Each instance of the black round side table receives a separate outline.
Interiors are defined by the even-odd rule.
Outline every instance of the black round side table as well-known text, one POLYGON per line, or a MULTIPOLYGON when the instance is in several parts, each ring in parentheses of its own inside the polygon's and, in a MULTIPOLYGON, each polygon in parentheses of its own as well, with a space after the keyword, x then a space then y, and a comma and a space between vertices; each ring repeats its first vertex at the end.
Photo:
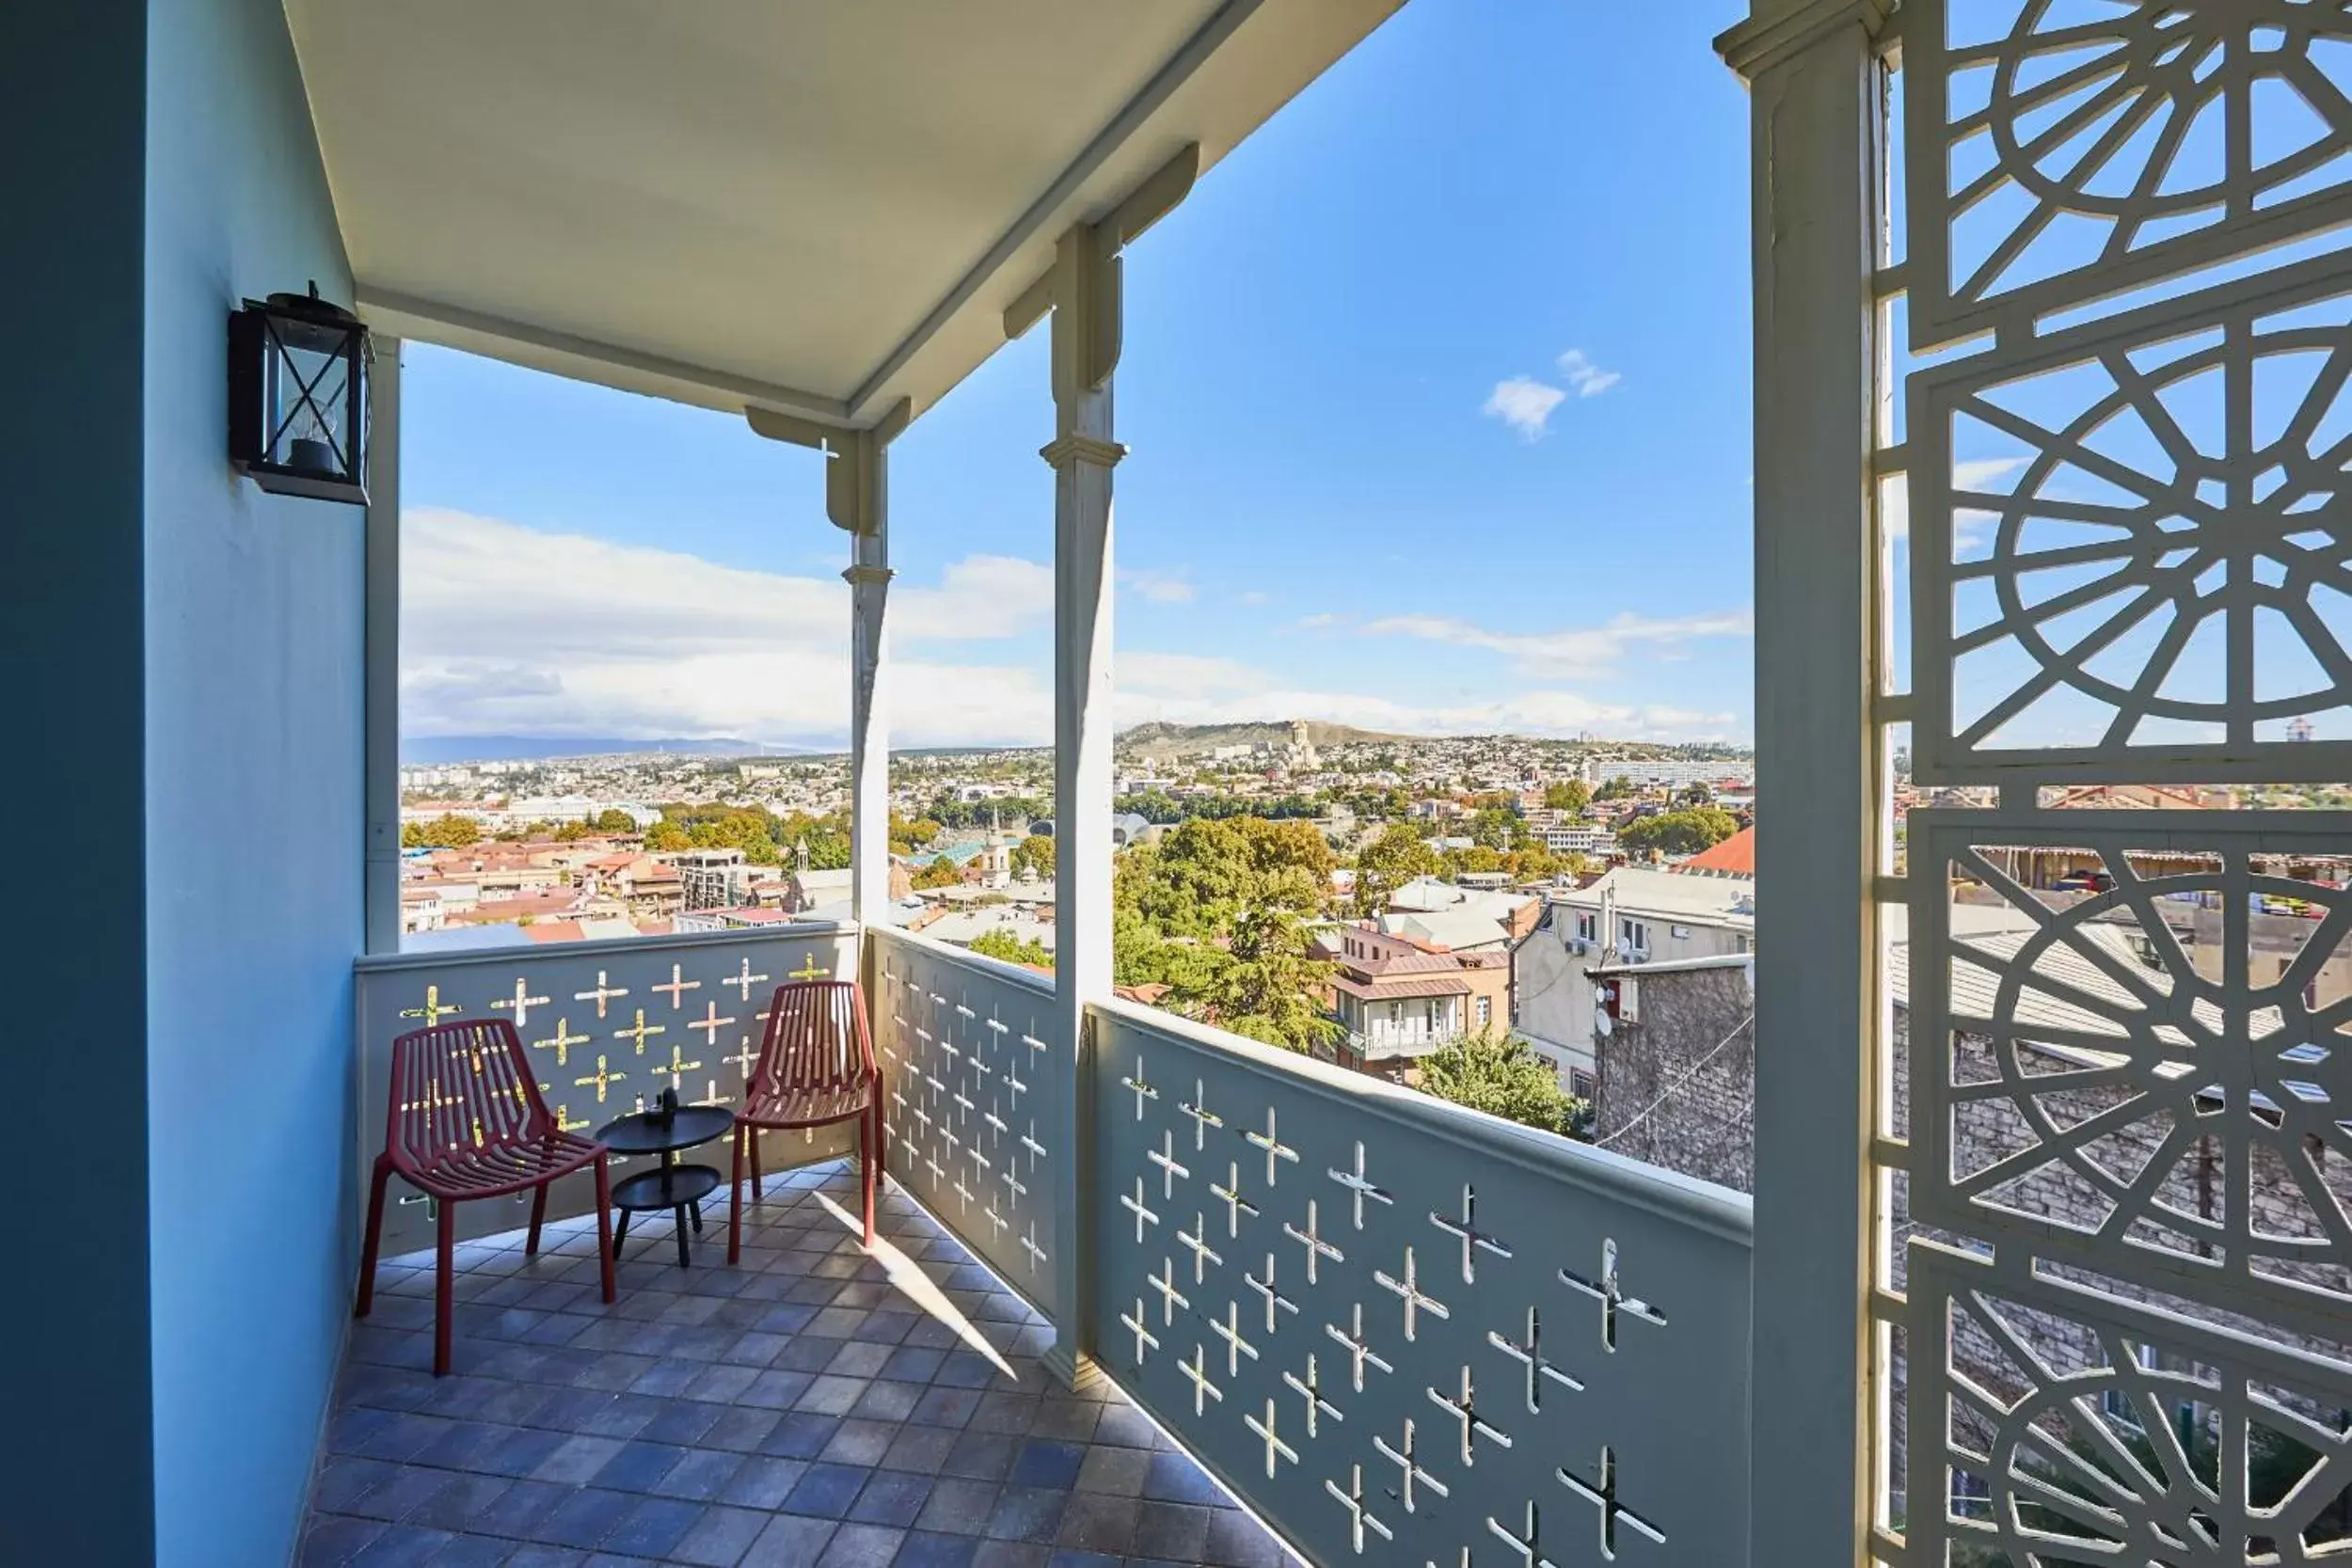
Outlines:
POLYGON ((691 1266, 688 1228, 702 1232, 700 1202, 721 1183, 721 1172, 706 1164, 680 1164, 677 1152, 721 1138, 734 1127, 734 1114, 722 1106, 679 1106, 673 1110, 645 1112, 618 1117, 595 1134, 615 1155, 657 1153, 662 1157, 660 1167, 626 1179, 612 1188, 611 1197, 619 1216, 612 1243, 617 1260, 632 1213, 671 1210, 675 1215, 679 1266, 691 1266))

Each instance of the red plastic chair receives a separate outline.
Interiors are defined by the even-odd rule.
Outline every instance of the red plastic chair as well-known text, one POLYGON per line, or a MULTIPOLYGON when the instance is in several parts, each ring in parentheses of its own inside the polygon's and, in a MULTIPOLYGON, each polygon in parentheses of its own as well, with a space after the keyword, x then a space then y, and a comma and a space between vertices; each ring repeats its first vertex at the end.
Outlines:
POLYGON ((743 1179, 747 1151, 752 1162, 755 1199, 761 1183, 756 1135, 760 1131, 807 1129, 858 1118, 863 1181, 865 1245, 872 1246, 878 1175, 887 1150, 879 1071, 869 1036, 862 990, 853 981, 805 981, 780 986, 773 995, 764 1041, 735 1125, 728 1262, 739 1262, 743 1179))
POLYGON ((395 1039, 385 1146, 374 1165, 356 1314, 364 1319, 371 1309, 388 1179, 395 1172, 438 1203, 435 1374, 447 1374, 451 1360, 453 1265, 456 1202, 502 1196, 535 1188, 526 1250, 532 1256, 538 1250, 549 1183, 562 1177, 594 1164, 603 1300, 615 1300, 607 1149, 603 1144, 562 1131, 546 1106, 513 1024, 504 1020, 439 1024, 395 1039))

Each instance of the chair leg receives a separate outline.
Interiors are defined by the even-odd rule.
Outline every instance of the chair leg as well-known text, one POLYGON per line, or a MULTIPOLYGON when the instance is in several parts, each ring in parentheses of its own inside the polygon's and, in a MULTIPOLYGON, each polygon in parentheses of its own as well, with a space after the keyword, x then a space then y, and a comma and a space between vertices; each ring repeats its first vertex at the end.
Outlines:
POLYGON ((393 1170, 388 1159, 379 1157, 374 1166, 358 1291, 355 1317, 367 1318, 372 1308, 373 1281, 378 1263, 380 1236, 388 1181, 393 1170))
POLYGON ((540 1245, 549 1183, 543 1181, 535 1188, 527 1236, 526 1257, 535 1257, 540 1245))
POLYGON ((446 1375, 450 1370, 453 1314, 453 1252, 456 1209, 454 1202, 444 1199, 438 1205, 435 1371, 437 1377, 446 1375))
POLYGON ((753 1182, 753 1201, 757 1204, 764 1199, 764 1172, 762 1168, 762 1152, 758 1131, 755 1127, 748 1131, 748 1137, 753 1182))
POLYGON ((595 1178, 599 1255, 603 1301, 609 1305, 616 1301, 615 1259, 612 1235, 612 1212, 608 1158, 600 1153, 595 1163, 595 1178))
POLYGON ((728 1261, 731 1266, 739 1263, 742 1203, 742 1185, 745 1159, 745 1143, 750 1130, 739 1122, 734 1131, 732 1157, 731 1197, 728 1223, 728 1261))
POLYGON ((863 1244, 870 1251, 875 1243, 875 1207, 877 1184, 877 1154, 874 1121, 870 1109, 859 1118, 860 1159, 862 1184, 864 1234, 863 1244))

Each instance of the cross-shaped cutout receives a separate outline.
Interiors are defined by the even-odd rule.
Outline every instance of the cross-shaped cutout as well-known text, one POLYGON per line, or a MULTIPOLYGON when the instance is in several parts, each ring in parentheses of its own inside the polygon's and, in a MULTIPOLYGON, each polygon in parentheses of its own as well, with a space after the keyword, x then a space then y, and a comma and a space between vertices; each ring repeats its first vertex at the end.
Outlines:
POLYGON ((1035 1121, 1032 1117, 1029 1132, 1022 1136, 1019 1141, 1024 1148, 1027 1150, 1035 1161, 1042 1161, 1046 1156, 1046 1148, 1035 1136, 1035 1121))
POLYGON ((598 970, 596 989, 575 993, 573 999, 583 1001, 594 1000, 596 1006, 596 1015, 599 1020, 606 1018, 608 1001, 629 995, 628 988, 614 988, 610 986, 606 971, 598 970))
POLYGON ((1489 1514, 1486 1524, 1490 1532, 1518 1553, 1522 1560, 1522 1568, 1558 1568, 1541 1553, 1538 1509, 1531 1499, 1525 1505, 1524 1536, 1515 1535, 1489 1514))
POLYGON ((1180 1113, 1194 1121, 1196 1132, 1196 1152, 1204 1150, 1206 1131, 1212 1127, 1222 1129, 1225 1125, 1223 1118, 1206 1110, 1204 1081, 1197 1078, 1195 1098, 1191 1101, 1180 1102, 1180 1113))
POLYGON ((1465 1283, 1475 1283, 1474 1253, 1481 1250, 1507 1259, 1513 1256, 1512 1248, 1495 1237, 1479 1231, 1474 1227, 1475 1191, 1470 1183, 1462 1187, 1461 1218, 1457 1221, 1432 1212, 1429 1216, 1431 1223, 1439 1229, 1456 1237, 1460 1241, 1462 1275, 1465 1283))
POLYGON ((1144 1305, 1141 1298, 1136 1297, 1132 1314, 1121 1314, 1118 1322, 1135 1336, 1135 1361, 1139 1368, 1146 1362, 1146 1347, 1157 1349, 1161 1340, 1150 1334, 1143 1316, 1144 1305))
POLYGON ((820 961, 813 950, 808 956, 802 968, 789 973, 787 977, 795 981, 804 982, 827 980, 832 978, 832 969, 820 961))
POLYGON ((1349 1512, 1353 1547, 1358 1556, 1363 1553, 1366 1529, 1375 1532, 1383 1541, 1393 1541, 1392 1532, 1365 1507, 1361 1465, 1352 1465, 1350 1487, 1343 1493, 1335 1481, 1326 1479, 1326 1490, 1349 1512))
POLYGON ((1122 1076, 1119 1082, 1135 1095, 1136 1121, 1140 1122, 1143 1118, 1146 1100, 1158 1100, 1160 1091, 1145 1078, 1144 1057, 1139 1053, 1136 1057, 1133 1074, 1122 1076))
POLYGON ((636 1053, 643 1056, 646 1040, 652 1037, 666 1032, 666 1026, 649 1025, 646 1022, 644 1009, 638 1008, 635 1015, 635 1025, 631 1028, 613 1031, 614 1037, 634 1040, 636 1053))
POLYGON ((518 1029, 527 1024, 529 1008, 533 1006, 546 1005, 550 1001, 548 996, 531 996, 526 979, 519 976, 516 979, 513 996, 495 1001, 491 1004, 494 1009, 512 1009, 515 1014, 515 1022, 518 1029))
POLYGON ((1008 1189, 1008 1206, 1016 1205, 1021 1197, 1025 1196, 1029 1189, 1018 1180, 1014 1161, 1008 1160, 1003 1170, 999 1172, 999 1180, 1008 1189))
POLYGON ((674 1011, 682 1006, 682 994, 686 990, 700 989, 701 981, 687 982, 682 979, 682 964, 674 963, 671 982, 656 985, 650 988, 654 992, 670 994, 674 1011))
POLYGON ((1599 1485, 1591 1485, 1564 1467, 1555 1469, 1556 1478, 1582 1499, 1595 1505, 1598 1514, 1599 1546, 1602 1558, 1614 1560, 1617 1528, 1622 1522, 1661 1546, 1666 1543, 1666 1535, 1645 1518, 1624 1506, 1619 1500, 1613 1449, 1604 1446, 1600 1452, 1599 1485))
POLYGON ((1644 1301, 1624 1295, 1620 1283, 1617 1243, 1613 1239, 1605 1239, 1599 1280, 1589 1280, 1565 1268, 1557 1271, 1562 1283, 1601 1303, 1601 1337, 1604 1347, 1613 1353, 1616 1348, 1618 1317, 1622 1313, 1661 1328, 1667 1321, 1663 1313, 1644 1301))
POLYGON ((748 1085, 751 1079, 753 1068, 758 1059, 758 1052, 754 1046, 749 1036, 740 1037, 739 1053, 721 1059, 737 1066, 743 1082, 748 1085))
POLYGON ((1392 1373, 1393 1368, 1369 1347, 1361 1323, 1362 1306, 1352 1303, 1350 1330, 1344 1333, 1335 1324, 1326 1323, 1327 1335, 1349 1350, 1352 1365, 1352 1380, 1354 1390, 1360 1393, 1364 1388, 1363 1370, 1367 1363, 1386 1373, 1392 1373))
POLYGON ((1405 1337, 1409 1342, 1416 1338, 1417 1313, 1425 1310, 1441 1319, 1450 1318, 1450 1312, 1443 1303, 1421 1291, 1418 1285, 1415 1252, 1409 1244, 1406 1249, 1403 1275, 1401 1281, 1383 1271, 1375 1271, 1375 1283, 1402 1298, 1405 1337))
POLYGON ((1136 1239, 1138 1245, 1144 1241, 1144 1227, 1147 1223, 1156 1225, 1160 1218, 1157 1212, 1149 1210, 1144 1203, 1145 1195, 1143 1180, 1139 1176, 1136 1180, 1136 1189, 1133 1197, 1123 1194, 1120 1196, 1120 1204, 1136 1214, 1136 1239))
POLYGON ((1383 1205, 1392 1205, 1392 1195, 1367 1180, 1365 1148, 1361 1141, 1355 1144, 1354 1168, 1350 1172, 1328 1167, 1326 1174, 1332 1180, 1351 1191, 1354 1210, 1353 1216, 1354 1227, 1359 1231, 1363 1228, 1363 1205, 1366 1197, 1383 1205))
POLYGON ((1048 1260, 1047 1255, 1036 1239, 1036 1222, 1032 1220, 1025 1234, 1021 1240, 1021 1244, 1029 1257, 1032 1273, 1048 1260))
POLYGON ((463 1011, 463 1006, 456 1005, 444 1005, 440 1002, 437 985, 428 985, 423 1005, 420 1007, 402 1010, 398 1016, 402 1018, 422 1018, 427 1028, 436 1027, 443 1017, 455 1015, 463 1011))
POLYGON ((1162 1167, 1164 1186, 1164 1200, 1172 1199, 1174 1181, 1179 1179, 1189 1179, 1191 1172, 1173 1158, 1172 1131, 1164 1130, 1162 1148, 1146 1151, 1147 1162, 1162 1167))
POLYGON ((597 1103, 605 1103, 609 1085, 628 1077, 627 1071, 609 1070, 607 1063, 609 1058, 600 1053, 597 1058, 597 1071, 594 1074, 574 1079, 576 1086, 592 1086, 596 1087, 597 1103))
POLYGON ((1425 1486, 1441 1497, 1450 1496, 1448 1488, 1435 1476, 1420 1465, 1415 1449, 1415 1423, 1408 1417, 1404 1422, 1401 1449, 1391 1446, 1383 1436, 1375 1434, 1373 1441, 1375 1450, 1399 1466, 1401 1486, 1396 1495, 1407 1513, 1416 1513, 1416 1485, 1425 1486))
POLYGON ((1153 1275, 1147 1273, 1147 1282, 1162 1294, 1164 1308, 1164 1326, 1171 1326, 1179 1306, 1188 1309, 1191 1304, 1188 1298, 1173 1286, 1172 1259, 1164 1256, 1161 1275, 1153 1275))
POLYGON ((1263 1150, 1266 1157, 1266 1182, 1270 1190, 1277 1185, 1277 1166, 1279 1160, 1296 1164, 1299 1158, 1296 1149, 1280 1143, 1278 1136, 1276 1112, 1269 1106, 1265 1132, 1261 1134, 1253 1131, 1244 1132, 1245 1141, 1263 1150))
POLYGON ((690 1030, 698 1030, 706 1032, 706 1046, 715 1045, 716 1032, 721 1028, 732 1024, 737 1021, 733 1016, 723 1017, 718 1015, 716 1002, 707 1002, 705 1018, 690 1022, 687 1026, 690 1030))
POLYGON ((1009 1224, 1001 1215, 992 1201, 985 1205, 983 1211, 984 1216, 990 1221, 992 1227, 992 1234, 1000 1233, 1009 1227, 1009 1224))
POLYGON ((754 986, 770 978, 769 974, 753 973, 750 961, 747 957, 740 960, 738 974, 727 977, 719 983, 724 986, 733 986, 739 989, 741 1002, 748 1004, 754 986))
POLYGON ((682 1046, 674 1045, 672 1062, 665 1068, 657 1070, 669 1072, 672 1079, 673 1091, 682 1090, 682 1073, 691 1070, 697 1070, 704 1065, 699 1061, 689 1062, 684 1060, 682 1046))
POLYGON ((1205 1373, 1205 1353, 1203 1345, 1197 1341, 1195 1356, 1191 1362, 1179 1361, 1179 1369, 1193 1384, 1195 1390, 1196 1417, 1205 1414, 1205 1401, 1212 1398, 1221 1403, 1223 1399, 1222 1392, 1205 1373))
POLYGON ((1443 1396, 1433 1386, 1425 1386, 1425 1393, 1431 1402, 1446 1411, 1460 1424, 1461 1462, 1466 1468, 1474 1464, 1473 1441, 1482 1436, 1506 1449, 1513 1446, 1510 1436, 1479 1418, 1474 1410, 1474 1389, 1470 1369, 1466 1364, 1461 1370, 1459 1397, 1443 1396))
POLYGON ((1238 1304, 1229 1300, 1227 1319, 1223 1322, 1210 1321, 1211 1331, 1229 1344, 1229 1378, 1238 1376, 1238 1361, 1245 1354, 1254 1361, 1259 1359, 1259 1352, 1242 1335, 1238 1328, 1238 1304))
POLYGON ((1013 1107, 1017 1110, 1018 1099, 1019 1095, 1028 1090, 1029 1085, 1018 1077, 1016 1066, 1009 1062, 1003 1070, 1007 1085, 1013 1096, 1013 1107))
POLYGON ((1526 1343, 1516 1342, 1498 1331, 1488 1331, 1488 1342, 1525 1369, 1525 1404, 1530 1413, 1539 1413, 1542 1383, 1547 1378, 1573 1391, 1582 1391, 1584 1385, 1573 1376, 1560 1370, 1540 1354, 1540 1323, 1537 1309, 1531 1305, 1527 1309, 1526 1343))
POLYGON ((1264 1416, 1263 1421, 1254 1416, 1246 1416, 1244 1425, 1263 1439, 1265 1445, 1265 1474, 1272 1479, 1277 1473, 1278 1456, 1295 1465, 1298 1463, 1298 1453, 1276 1434, 1276 1402, 1270 1396, 1264 1402, 1264 1416))
POLYGON ((574 1034, 569 1031, 566 1019, 559 1018, 557 1031, 552 1037, 532 1042, 537 1046, 552 1046, 556 1051, 559 1068, 568 1066, 568 1049, 571 1045, 589 1043, 594 1037, 584 1034, 574 1034))
POLYGON ((1306 1250, 1306 1268, 1310 1286, 1319 1283, 1318 1265, 1320 1259, 1327 1257, 1336 1261, 1344 1261, 1343 1253, 1322 1238, 1319 1232, 1318 1205, 1313 1199, 1308 1202, 1308 1225, 1304 1231, 1286 1221, 1283 1225, 1284 1233, 1303 1245, 1306 1250))
POLYGON ((1257 1207, 1240 1196, 1238 1184, 1238 1162, 1229 1162, 1229 1178, 1225 1184, 1211 1183, 1210 1192, 1219 1200, 1225 1203, 1229 1211, 1229 1237, 1238 1238, 1238 1218, 1244 1212, 1254 1217, 1260 1212, 1257 1207))
POLYGON ((974 1196, 973 1193, 964 1183, 960 1174, 951 1188, 959 1196, 961 1208, 967 1211, 974 1196))
POLYGON ((1297 1305, 1279 1292, 1275 1284, 1276 1256, 1270 1252, 1265 1255, 1265 1274, 1263 1279, 1245 1271, 1245 1286, 1263 1297, 1265 1311, 1265 1332, 1270 1336, 1278 1331, 1278 1311, 1286 1311, 1295 1316, 1299 1310, 1297 1305))
POLYGON ((1284 1384, 1303 1398, 1308 1435, 1311 1439, 1319 1436, 1318 1423, 1321 1417, 1326 1416, 1336 1421, 1343 1421, 1343 1412, 1324 1398, 1320 1384, 1317 1358, 1311 1352, 1307 1358, 1306 1377, 1302 1379, 1287 1370, 1281 1374, 1284 1384))
POLYGON ((1194 1229, 1188 1233, 1180 1227, 1177 1232, 1177 1241, 1194 1254, 1196 1285, 1204 1283, 1206 1266, 1212 1262, 1222 1265, 1223 1258, 1205 1243, 1205 1215, 1197 1210, 1194 1229))

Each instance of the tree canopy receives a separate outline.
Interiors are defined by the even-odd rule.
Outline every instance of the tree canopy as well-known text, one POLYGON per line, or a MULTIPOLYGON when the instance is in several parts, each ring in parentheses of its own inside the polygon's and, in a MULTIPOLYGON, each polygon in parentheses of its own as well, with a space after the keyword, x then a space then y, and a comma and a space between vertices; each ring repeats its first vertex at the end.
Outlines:
POLYGON ((461 815, 448 815, 430 820, 414 820, 402 824, 402 844, 404 847, 444 848, 463 848, 478 843, 484 835, 478 818, 461 815))
POLYGON ((1417 877, 1440 874, 1445 868, 1443 862, 1428 846, 1414 826, 1405 823, 1391 824, 1371 843, 1365 846, 1358 857, 1355 899, 1358 913, 1371 914, 1385 907, 1391 894, 1417 877))
POLYGON ((1009 853, 1009 868, 1015 877, 1033 871, 1041 879, 1051 879, 1056 873, 1056 841, 1050 837, 1032 833, 1015 844, 1009 853))
POLYGON ((1553 1069, 1524 1040, 1495 1025, 1473 1032, 1421 1059, 1421 1088, 1432 1095, 1537 1129, 1568 1136, 1589 1136, 1589 1107, 1562 1090, 1553 1069))
POLYGON ((929 863, 913 870, 910 882, 914 889, 926 890, 957 885, 961 879, 961 868, 950 856, 939 855, 929 863))
POLYGON ((1055 958, 1052 951, 1038 940, 1022 938, 1000 927, 981 933, 969 943, 970 950, 982 956, 1010 963, 1047 968, 1054 968, 1055 958))
POLYGON ((1720 808, 1701 805, 1636 819, 1618 828, 1616 836, 1621 847, 1637 853, 1654 851, 1668 855, 1692 855, 1738 832, 1739 819, 1720 808))
POLYGON ((1593 793, 1590 785, 1581 779, 1573 779, 1548 784, 1543 792, 1546 808, 1555 811, 1573 814, 1581 812, 1589 805, 1593 793))

